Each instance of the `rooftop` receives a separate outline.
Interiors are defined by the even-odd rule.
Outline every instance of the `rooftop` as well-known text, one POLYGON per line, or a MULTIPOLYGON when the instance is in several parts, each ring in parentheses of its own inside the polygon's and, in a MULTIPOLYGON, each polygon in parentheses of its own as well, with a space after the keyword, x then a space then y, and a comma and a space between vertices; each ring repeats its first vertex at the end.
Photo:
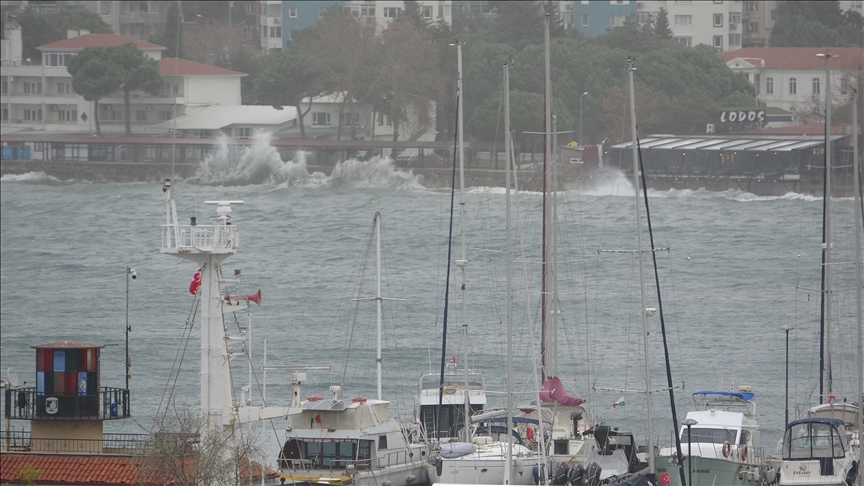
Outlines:
POLYGON ((31 346, 31 348, 38 349, 76 349, 99 348, 103 348, 104 345, 86 343, 68 340, 65 340, 52 343, 35 345, 31 346))
POLYGON ((864 64, 864 49, 851 47, 844 48, 836 47, 820 47, 816 48, 804 47, 750 47, 737 50, 719 53, 720 57, 727 63, 734 60, 739 59, 757 68, 782 69, 824 69, 825 65, 824 58, 817 57, 817 54, 831 53, 831 67, 837 69, 854 69, 864 64))
POLYGON ((247 76, 247 74, 240 72, 205 64, 189 60, 176 58, 165 58, 158 61, 161 76, 212 76, 216 75, 229 76, 247 76))
POLYGON ((70 50, 78 50, 91 47, 115 47, 131 43, 135 44, 140 50, 157 50, 161 51, 167 49, 166 47, 141 40, 111 33, 113 34, 86 34, 46 44, 38 47, 41 50, 57 50, 61 49, 70 50))

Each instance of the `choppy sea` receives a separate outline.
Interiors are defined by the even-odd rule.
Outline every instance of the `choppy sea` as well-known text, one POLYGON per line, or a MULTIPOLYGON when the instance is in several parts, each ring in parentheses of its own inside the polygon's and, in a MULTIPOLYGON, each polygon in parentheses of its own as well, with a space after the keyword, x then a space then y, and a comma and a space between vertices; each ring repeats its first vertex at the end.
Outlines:
MULTIPOLYGON (((353 298, 374 292, 374 260, 365 256, 374 213, 381 211, 384 296, 395 299, 384 304, 383 394, 395 415, 411 418, 419 374, 440 366, 451 191, 425 188, 421 177, 394 167, 390 159, 342 162, 331 176, 308 172, 302 160, 283 161, 264 143, 239 153, 222 152, 204 164, 195 178, 174 183, 180 222, 195 214, 201 223, 215 213, 205 200, 237 200, 232 217, 241 234, 239 251, 222 265, 226 274, 241 268, 241 294, 262 289, 263 304, 236 316, 237 322, 253 321, 253 401, 259 403, 265 340, 268 364, 332 367, 329 371, 311 371, 303 394, 327 394, 329 385, 344 383, 346 396, 375 396, 375 306, 353 298)), ((102 344, 102 386, 124 386, 125 322, 128 304, 133 419, 105 422, 106 433, 145 433, 151 427, 189 317, 193 263, 159 253, 160 227, 166 217, 160 183, 96 183, 31 174, 3 177, 0 183, 0 369, 15 369, 23 386, 35 384, 35 345, 67 339, 102 344), (126 295, 127 265, 138 272, 126 295)), ((648 191, 672 375, 679 420, 693 407, 692 392, 705 389, 728 390, 747 384, 755 390, 763 447, 773 453, 783 428, 786 353, 784 325, 789 325, 789 395, 791 417, 818 402, 819 324, 822 199, 796 194, 765 198, 742 192, 648 191)), ((633 432, 644 442, 646 431, 645 357, 643 351, 632 186, 620 175, 591 189, 558 193, 558 290, 562 314, 557 349, 560 373, 571 394, 582 396, 597 419, 633 432), (623 396, 626 406, 611 407, 623 396)), ((464 235, 467 251, 466 315, 462 315, 461 275, 454 265, 451 276, 447 355, 462 360, 467 345, 470 366, 484 371, 492 405, 504 404, 507 359, 513 359, 516 403, 528 403, 536 392, 534 376, 539 345, 540 257, 540 194, 523 192, 513 196, 514 354, 507 357, 505 192, 502 188, 473 187, 464 194, 464 235), (466 324, 470 341, 459 338, 466 324)), ((855 397, 854 217, 852 199, 838 199, 834 203, 833 328, 833 370, 838 400, 855 397)), ((673 434, 659 315, 648 320, 655 443, 668 444, 673 434)), ((193 332, 175 391, 180 401, 194 408, 198 399, 198 342, 193 332)), ((268 403, 288 405, 291 376, 272 372, 266 376, 268 403)), ((248 384, 248 363, 238 357, 233 363, 233 383, 238 387, 248 384)), ((462 233, 457 203, 452 260, 460 258, 462 233)), ((647 267, 649 307, 658 307, 652 267, 647 267)), ((273 429, 280 432, 288 422, 279 419, 273 429)), ((275 463, 275 446, 267 462, 275 463)))

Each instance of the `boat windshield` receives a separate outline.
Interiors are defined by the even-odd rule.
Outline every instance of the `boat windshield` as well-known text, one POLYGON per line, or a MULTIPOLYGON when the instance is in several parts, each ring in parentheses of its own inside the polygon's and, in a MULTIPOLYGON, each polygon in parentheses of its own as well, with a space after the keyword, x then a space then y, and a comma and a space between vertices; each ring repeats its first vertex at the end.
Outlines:
MULTIPOLYGON (((728 442, 734 445, 738 431, 730 429, 722 429, 691 427, 692 439, 691 443, 708 443, 723 444, 724 442, 728 442)), ((688 429, 683 427, 681 435, 681 443, 688 441, 688 429)))
POLYGON ((840 434, 836 428, 829 423, 809 422, 804 422, 790 425, 785 432, 783 446, 783 460, 795 460, 825 458, 843 458, 845 454, 840 434))

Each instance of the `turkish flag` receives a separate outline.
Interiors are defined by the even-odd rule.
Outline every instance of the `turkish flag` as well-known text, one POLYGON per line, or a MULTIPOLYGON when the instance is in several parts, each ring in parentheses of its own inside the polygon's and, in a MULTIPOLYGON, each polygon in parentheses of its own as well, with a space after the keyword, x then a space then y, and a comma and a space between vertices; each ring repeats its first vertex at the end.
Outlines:
POLYGON ((320 414, 317 414, 314 419, 316 423, 321 423, 321 418, 320 414))

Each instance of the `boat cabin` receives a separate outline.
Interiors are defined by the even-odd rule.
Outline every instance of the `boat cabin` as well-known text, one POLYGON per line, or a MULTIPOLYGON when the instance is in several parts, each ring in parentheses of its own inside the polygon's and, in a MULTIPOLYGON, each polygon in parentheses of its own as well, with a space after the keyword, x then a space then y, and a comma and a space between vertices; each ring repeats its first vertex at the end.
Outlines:
POLYGON ((440 373, 436 372, 425 373, 421 376, 418 389, 418 404, 415 416, 430 438, 445 437, 456 437, 456 424, 464 422, 466 394, 469 402, 469 415, 472 416, 479 412, 483 411, 487 402, 483 375, 478 371, 457 369, 454 361, 450 361, 445 371, 442 390, 440 373), (441 404, 439 414, 439 399, 441 404))
POLYGON ((845 427, 842 420, 822 418, 810 418, 793 421, 789 423, 784 434, 782 449, 782 460, 816 460, 828 458, 841 459, 845 457, 846 436, 845 427))

